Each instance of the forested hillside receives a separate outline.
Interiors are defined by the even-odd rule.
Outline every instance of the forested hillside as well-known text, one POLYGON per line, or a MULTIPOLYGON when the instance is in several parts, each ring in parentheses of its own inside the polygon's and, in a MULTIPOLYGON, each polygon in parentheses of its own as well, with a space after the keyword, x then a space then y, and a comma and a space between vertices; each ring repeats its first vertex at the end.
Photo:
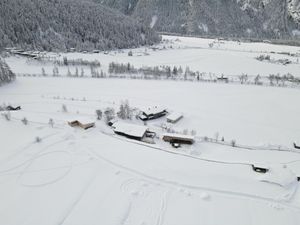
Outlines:
POLYGON ((8 83, 14 80, 15 78, 15 74, 11 71, 9 67, 5 62, 5 61, 0 58, 0 86, 6 83, 8 83))
POLYGON ((203 0, 93 0, 99 3, 119 10, 122 12, 159 31, 188 34, 213 35, 231 37, 270 38, 296 38, 300 36, 300 0, 203 0))
POLYGON ((91 1, 77 0, 0 0, 0 48, 7 47, 20 47, 29 49, 48 50, 46 51, 65 50, 71 48, 75 48, 78 50, 83 50, 121 48, 135 47, 141 45, 152 44, 159 41, 159 36, 150 29, 144 26, 139 24, 132 19, 118 12, 91 1))

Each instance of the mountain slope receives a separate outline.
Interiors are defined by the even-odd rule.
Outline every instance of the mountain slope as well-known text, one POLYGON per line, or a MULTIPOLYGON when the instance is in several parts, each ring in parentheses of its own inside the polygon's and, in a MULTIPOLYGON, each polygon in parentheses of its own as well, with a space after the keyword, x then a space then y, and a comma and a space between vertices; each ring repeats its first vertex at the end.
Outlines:
POLYGON ((133 47, 146 44, 151 44, 156 42, 160 39, 152 30, 137 23, 131 18, 120 14, 120 13, 90 1, 76 0, 0 0, 0 47, 15 46, 20 46, 24 48, 49 50, 64 50, 70 48, 75 48, 79 50, 122 48, 133 47))
POLYGON ((156 30, 160 31, 189 34, 217 35, 222 36, 236 37, 271 38, 289 38, 296 34, 300 28, 299 21, 300 5, 299 0, 226 0, 222 1, 218 0, 94 0, 113 8, 117 9, 126 14, 131 16, 148 25, 153 26, 156 30))

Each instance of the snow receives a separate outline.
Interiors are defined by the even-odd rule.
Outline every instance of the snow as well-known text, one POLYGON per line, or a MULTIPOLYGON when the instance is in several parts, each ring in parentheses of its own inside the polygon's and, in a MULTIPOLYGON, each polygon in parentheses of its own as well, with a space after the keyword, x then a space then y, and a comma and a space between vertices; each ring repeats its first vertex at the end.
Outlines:
POLYGON ((146 132, 148 129, 147 127, 143 126, 136 125, 128 123, 122 122, 117 122, 113 124, 114 130, 116 132, 124 133, 125 134, 135 137, 143 137, 146 132))
MULTIPOLYGON (((0 135, 1 139, 0 158, 0 224, 9 225, 53 225, 112 224, 203 225, 212 224, 249 225, 281 224, 296 225, 300 224, 300 199, 299 184, 295 178, 300 176, 300 152, 293 148, 293 140, 299 140, 300 109, 298 102, 300 98, 299 89, 247 85, 153 80, 107 79, 52 77, 32 77, 18 77, 15 82, 0 88, 0 104, 21 105, 22 110, 11 113, 11 121, 6 121, 4 117, 0 116, 0 135), (141 109, 158 105, 159 111, 166 108, 173 112, 181 112, 186 117, 178 124, 168 124, 170 129, 182 136, 185 130, 190 136, 192 130, 197 131, 194 144, 176 149, 159 139, 167 130, 163 128, 166 118, 147 121, 147 126, 137 119, 115 122, 115 126, 126 132, 139 135, 148 128, 159 135, 151 144, 124 138, 114 134, 113 129, 105 125, 104 121, 97 120, 95 128, 87 130, 72 129, 66 122, 72 118, 96 121, 95 110, 111 107, 117 110, 123 100, 128 100, 130 107, 141 109), (266 165, 270 170, 265 174, 253 172, 252 165, 266 165), (25 117, 29 120, 26 127, 20 120, 25 117), (50 117, 55 122, 52 128, 48 123, 50 117), (231 147, 231 140, 236 140, 237 146, 231 147), (62 111, 63 103, 68 108, 67 112, 62 111), (36 142, 38 136, 42 141, 36 142), (225 138, 224 142, 220 141, 221 137, 225 138)), ((299 63, 286 66, 258 62, 252 58, 261 52, 280 51, 300 52, 298 47, 278 46, 262 43, 254 43, 218 42, 212 50, 206 47, 213 39, 183 38, 163 36, 174 44, 174 49, 153 51, 150 55, 127 57, 127 51, 114 54, 90 54, 68 53, 61 55, 75 58, 82 57, 89 60, 99 59, 104 69, 109 61, 131 62, 135 65, 184 65, 213 72, 222 71, 227 75, 234 71, 252 73, 258 71, 267 74, 273 71, 299 73, 299 63)), ((15 72, 37 73, 43 65, 48 72, 52 70, 52 65, 44 65, 18 57, 6 58, 15 72)), ((271 57, 282 57, 275 52, 271 57)), ((143 49, 134 49, 135 53, 143 49)), ((63 66, 60 71, 67 70, 63 66)))
MULTIPOLYGON (((222 74, 226 76, 235 76, 245 74, 256 76, 258 74, 265 76, 278 73, 282 75, 289 73, 296 77, 300 77, 300 66, 299 61, 300 47, 277 45, 266 43, 248 43, 232 41, 219 41, 215 39, 210 39, 187 37, 163 36, 164 42, 156 46, 159 50, 154 51, 150 48, 140 48, 117 51, 112 51, 108 54, 101 52, 98 54, 86 53, 61 53, 58 58, 62 60, 64 56, 71 60, 72 59, 98 60, 102 65, 100 69, 106 72, 110 62, 129 63, 135 67, 150 66, 182 66, 183 70, 187 66, 194 71, 216 74, 218 76, 222 74), (262 54, 267 54, 275 60, 288 58, 293 62, 289 65, 275 64, 267 62, 261 62, 255 59, 255 58, 262 54), (279 54, 283 52, 288 52, 299 56, 295 57, 279 54), (128 51, 133 51, 133 57, 128 57, 128 51), (215 43, 212 48, 208 47, 210 43, 215 43), (145 55, 145 49, 148 51, 145 55)), ((48 63, 43 63, 33 60, 29 60, 23 57, 17 57, 13 56, 5 59, 14 72, 21 74, 27 73, 36 74, 41 74, 42 68, 44 68, 47 74, 52 75, 53 65, 48 63)), ((72 66, 67 67, 58 67, 60 75, 66 75, 69 69, 74 75, 76 67, 72 66)), ((90 67, 81 66, 79 70, 83 69, 85 74, 90 74, 90 67)))
POLYGON ((269 171, 261 177, 260 176, 259 180, 266 182, 274 183, 279 185, 285 187, 285 188, 292 184, 294 184, 297 182, 297 178, 295 174, 288 169, 282 166, 273 167, 269 168, 269 171))
POLYGON ((152 18, 150 25, 150 28, 153 28, 155 25, 158 19, 157 15, 154 15, 152 18))

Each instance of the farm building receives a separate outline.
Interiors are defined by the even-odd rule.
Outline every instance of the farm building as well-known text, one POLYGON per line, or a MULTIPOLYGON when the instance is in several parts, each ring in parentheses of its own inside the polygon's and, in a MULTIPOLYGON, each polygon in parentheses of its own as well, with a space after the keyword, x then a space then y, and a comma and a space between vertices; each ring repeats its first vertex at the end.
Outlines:
POLYGON ((179 120, 183 118, 183 114, 182 113, 174 112, 172 113, 171 114, 167 116, 167 122, 171 123, 175 123, 179 121, 179 120))
POLYGON ((195 140, 194 141, 194 137, 189 135, 185 135, 173 133, 167 133, 162 135, 162 139, 167 142, 173 143, 188 144, 193 144, 195 140))
POLYGON ((116 134, 124 136, 131 139, 137 140, 141 140, 145 137, 148 130, 148 127, 132 124, 127 123, 123 122, 117 122, 112 125, 112 129, 113 128, 116 134))
POLYGON ((167 110, 164 108, 156 106, 152 107, 149 107, 142 110, 141 111, 141 115, 138 117, 142 120, 145 121, 154 119, 162 117, 166 115, 167 114, 167 110))
POLYGON ((67 123, 72 127, 79 127, 86 130, 95 126, 95 123, 90 121, 84 120, 72 120, 67 123))
POLYGON ((252 168, 255 172, 260 173, 267 173, 269 170, 268 166, 260 164, 261 165, 257 164, 256 165, 252 165, 252 168))
POLYGON ((10 105, 6 107, 6 110, 9 111, 14 111, 21 110, 21 106, 14 107, 10 105))

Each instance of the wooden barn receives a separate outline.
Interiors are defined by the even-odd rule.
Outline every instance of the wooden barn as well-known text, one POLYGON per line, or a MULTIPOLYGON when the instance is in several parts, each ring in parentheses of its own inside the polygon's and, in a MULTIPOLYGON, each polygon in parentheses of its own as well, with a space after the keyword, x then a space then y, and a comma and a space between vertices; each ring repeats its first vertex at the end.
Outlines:
POLYGON ((86 130, 90 128, 95 127, 95 123, 90 121, 82 120, 72 120, 67 123, 72 127, 78 127, 86 130))
POLYGON ((149 107, 142 110, 141 111, 141 115, 138 117, 142 120, 145 121, 159 118, 164 116, 168 113, 166 109, 161 107, 155 106, 153 107, 149 107))
POLYGON ((183 114, 182 113, 174 112, 172 113, 171 114, 167 116, 167 122, 172 123, 176 123, 183 118, 183 114))
POLYGON ((182 144, 193 144, 195 142, 194 137, 189 135, 185 135, 173 133, 165 133, 167 134, 163 134, 162 139, 167 142, 170 142, 171 144, 175 143, 182 144))
POLYGON ((112 127, 113 129, 116 134, 127 137, 128 138, 141 141, 146 135, 147 131, 148 131, 148 127, 132 124, 127 123, 123 122, 117 122, 112 125, 112 127))

